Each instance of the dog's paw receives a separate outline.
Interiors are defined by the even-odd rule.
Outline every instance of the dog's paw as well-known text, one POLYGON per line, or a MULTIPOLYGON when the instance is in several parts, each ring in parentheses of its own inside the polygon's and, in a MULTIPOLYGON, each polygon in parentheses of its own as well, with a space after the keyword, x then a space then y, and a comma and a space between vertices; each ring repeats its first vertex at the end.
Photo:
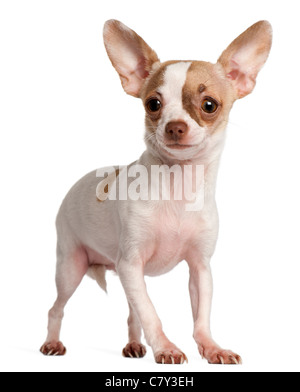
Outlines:
POLYGON ((48 356, 62 356, 66 354, 66 349, 61 342, 53 341, 49 342, 47 342, 40 348, 40 352, 48 356))
POLYGON ((137 358, 141 358, 145 356, 146 352, 146 347, 143 345, 139 343, 135 342, 130 342, 132 343, 128 343, 124 349, 123 348, 122 354, 124 357, 137 358))
POLYGON ((172 349, 170 350, 165 350, 155 353, 155 359, 156 363, 161 364, 183 364, 185 361, 188 362, 188 360, 185 354, 179 350, 177 349, 172 349))
POLYGON ((203 358, 207 359, 208 363, 211 364, 224 364, 237 365, 242 364, 242 358, 238 355, 229 350, 224 350, 218 347, 212 347, 206 348, 201 347, 199 350, 202 357, 203 358))

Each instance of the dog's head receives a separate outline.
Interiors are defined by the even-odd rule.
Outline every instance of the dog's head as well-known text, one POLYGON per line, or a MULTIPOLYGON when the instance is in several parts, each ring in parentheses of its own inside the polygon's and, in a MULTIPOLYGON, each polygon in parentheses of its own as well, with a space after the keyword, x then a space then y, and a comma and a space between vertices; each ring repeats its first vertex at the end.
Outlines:
POLYGON ((156 54, 139 35, 117 20, 110 20, 105 23, 104 30, 104 42, 109 57, 120 77, 124 89, 128 94, 141 98, 144 104, 146 115, 146 134, 145 138, 148 148, 162 157, 179 161, 191 160, 200 156, 212 140, 217 140, 219 135, 226 126, 230 110, 234 101, 251 93, 255 85, 257 75, 267 59, 271 47, 272 33, 270 24, 266 21, 261 21, 253 25, 232 42, 219 58, 216 64, 200 61, 170 61, 161 63, 156 54))

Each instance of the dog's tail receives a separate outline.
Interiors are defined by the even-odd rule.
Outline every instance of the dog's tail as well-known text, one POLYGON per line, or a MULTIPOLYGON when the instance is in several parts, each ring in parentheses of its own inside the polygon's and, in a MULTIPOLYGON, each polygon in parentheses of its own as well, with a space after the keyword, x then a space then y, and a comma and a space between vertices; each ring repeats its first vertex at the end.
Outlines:
POLYGON ((87 275, 91 278, 97 281, 98 285, 107 293, 107 285, 105 277, 106 271, 106 267, 103 265, 93 265, 88 268, 87 275))

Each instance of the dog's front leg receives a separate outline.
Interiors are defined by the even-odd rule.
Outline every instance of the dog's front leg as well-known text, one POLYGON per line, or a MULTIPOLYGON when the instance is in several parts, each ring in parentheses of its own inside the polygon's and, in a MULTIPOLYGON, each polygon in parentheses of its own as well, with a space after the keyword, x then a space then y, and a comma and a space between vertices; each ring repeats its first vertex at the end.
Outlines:
POLYGON ((126 294, 130 306, 136 314, 144 331, 146 342, 152 347, 156 363, 169 364, 181 364, 187 359, 184 353, 171 343, 162 330, 162 324, 148 295, 144 278, 143 268, 143 264, 139 262, 131 262, 125 259, 118 262, 117 271, 126 294))
POLYGON ((194 259, 193 262, 189 262, 190 272, 190 276, 189 287, 193 314, 194 322, 194 338, 198 346, 199 351, 202 357, 207 359, 209 363, 216 364, 241 364, 242 362, 241 357, 229 350, 222 349, 212 338, 210 328, 210 318, 211 306, 213 287, 211 271, 209 260, 205 259, 199 260, 194 259))
POLYGON ((146 353, 146 348, 141 342, 141 327, 140 322, 136 313, 129 303, 129 309, 130 311, 128 319, 128 333, 129 341, 125 348, 123 349, 122 353, 124 357, 139 358, 144 357, 146 353))

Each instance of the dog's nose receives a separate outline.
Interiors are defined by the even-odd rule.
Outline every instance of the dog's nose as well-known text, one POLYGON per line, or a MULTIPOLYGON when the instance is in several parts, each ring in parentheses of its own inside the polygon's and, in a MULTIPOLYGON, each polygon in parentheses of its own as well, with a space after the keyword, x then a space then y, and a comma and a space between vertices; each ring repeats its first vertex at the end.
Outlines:
POLYGON ((188 127, 186 123, 182 121, 176 121, 172 122, 169 122, 166 126, 165 130, 167 137, 171 140, 177 141, 183 138, 186 133, 187 133, 188 129, 188 127))

